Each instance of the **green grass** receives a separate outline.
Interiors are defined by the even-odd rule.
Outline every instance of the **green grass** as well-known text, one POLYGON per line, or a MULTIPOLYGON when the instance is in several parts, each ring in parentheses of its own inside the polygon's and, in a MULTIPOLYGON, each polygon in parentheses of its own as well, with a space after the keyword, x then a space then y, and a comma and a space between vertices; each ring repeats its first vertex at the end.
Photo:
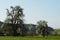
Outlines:
POLYGON ((12 36, 0 36, 0 40, 60 40, 60 36, 48 36, 44 37, 40 36, 23 36, 25 37, 17 36, 19 37, 15 36, 16 37, 12 36))
POLYGON ((60 32, 60 29, 55 29, 55 32, 60 32))

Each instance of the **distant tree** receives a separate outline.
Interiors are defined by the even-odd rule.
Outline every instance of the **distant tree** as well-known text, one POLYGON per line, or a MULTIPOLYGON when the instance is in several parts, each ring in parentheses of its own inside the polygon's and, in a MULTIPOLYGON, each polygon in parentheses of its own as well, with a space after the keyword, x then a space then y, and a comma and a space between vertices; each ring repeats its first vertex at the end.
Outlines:
POLYGON ((44 36, 49 34, 48 27, 48 25, 46 21, 45 20, 41 20, 37 22, 39 30, 39 34, 40 33, 44 36))
POLYGON ((10 32, 11 34, 10 30, 8 29, 11 29, 7 26, 10 25, 8 23, 9 19, 6 19, 2 25, 1 27, 3 35, 8 35, 9 33, 10 32))
MULTIPOLYGON (((17 35, 17 29, 20 28, 21 29, 19 33, 23 33, 20 35, 23 35, 24 31, 24 27, 23 16, 24 18, 23 9, 19 6, 14 6, 16 7, 11 6, 10 8, 11 8, 10 12, 7 8, 7 20, 6 18, 7 22, 7 24, 10 24, 7 26, 11 26, 13 30, 13 34, 14 36, 17 35)), ((5 22, 6 22, 6 21, 5 21, 5 22)))

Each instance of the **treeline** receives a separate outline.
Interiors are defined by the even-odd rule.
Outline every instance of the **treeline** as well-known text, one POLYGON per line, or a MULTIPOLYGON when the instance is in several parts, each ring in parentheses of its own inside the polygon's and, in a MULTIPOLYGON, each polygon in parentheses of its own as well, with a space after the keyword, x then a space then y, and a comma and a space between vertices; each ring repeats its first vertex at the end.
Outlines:
MULTIPOLYGON (((24 14, 23 14, 23 8, 21 8, 20 6, 15 6, 15 7, 12 6, 10 7, 11 10, 7 9, 7 17, 6 19, 2 25, 0 30, 1 30, 0 34, 2 34, 2 35, 12 35, 12 36, 19 36, 20 35, 20 36, 26 36, 27 34, 26 34, 26 28, 24 24, 24 21, 23 21, 24 20, 23 17, 24 17, 24 14)), ((37 35, 38 34, 38 35, 41 34, 42 36, 46 36, 51 34, 55 34, 54 31, 52 31, 48 28, 49 26, 48 25, 47 22, 45 20, 41 20, 37 22, 37 24, 36 24, 37 26, 35 26, 37 29, 35 29, 34 33, 32 33, 33 31, 31 32, 31 35, 33 34, 34 35, 34 34, 37 35), (51 32, 53 32, 51 33, 51 32)), ((33 27, 33 26, 32 27, 33 27)), ((31 28, 31 27, 30 27, 31 28)), ((33 28, 34 29, 34 28, 33 28)), ((28 29, 27 29, 28 30, 28 29)), ((31 29, 30 30, 31 30, 31 29)))

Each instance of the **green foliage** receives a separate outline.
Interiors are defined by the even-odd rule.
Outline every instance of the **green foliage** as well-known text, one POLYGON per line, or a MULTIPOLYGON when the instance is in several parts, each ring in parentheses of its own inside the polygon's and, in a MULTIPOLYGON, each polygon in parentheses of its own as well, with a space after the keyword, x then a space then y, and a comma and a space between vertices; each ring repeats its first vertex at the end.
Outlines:
POLYGON ((40 31, 38 32, 44 36, 49 34, 48 27, 48 25, 46 21, 45 20, 41 20, 37 22, 39 30, 40 31))
POLYGON ((46 27, 47 25, 47 21, 43 20, 41 20, 37 22, 38 26, 42 26, 46 27))
POLYGON ((23 13, 23 9, 19 6, 14 6, 16 7, 11 6, 11 10, 8 10, 7 8, 7 17, 3 25, 3 28, 2 28, 5 34, 6 32, 10 35, 12 31, 13 33, 13 35, 16 35, 20 32, 17 33, 16 29, 17 30, 18 28, 22 28, 21 32, 22 30, 23 32, 23 23, 24 25, 23 18, 24 14, 23 13))

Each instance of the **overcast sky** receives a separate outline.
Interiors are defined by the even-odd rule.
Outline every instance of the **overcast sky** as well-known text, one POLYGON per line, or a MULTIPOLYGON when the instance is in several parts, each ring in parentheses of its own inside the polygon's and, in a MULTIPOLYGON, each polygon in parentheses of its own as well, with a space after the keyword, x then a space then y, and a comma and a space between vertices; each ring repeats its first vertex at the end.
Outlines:
POLYGON ((38 23, 36 22, 40 20, 45 20, 49 23, 47 24, 53 28, 60 28, 60 0, 0 0, 0 21, 4 21, 6 18, 6 8, 8 8, 9 10, 10 6, 14 6, 18 5, 22 7, 24 10, 23 11, 25 15, 24 20, 25 18, 24 22, 27 23, 28 23, 32 24, 30 23, 34 24, 38 23))

